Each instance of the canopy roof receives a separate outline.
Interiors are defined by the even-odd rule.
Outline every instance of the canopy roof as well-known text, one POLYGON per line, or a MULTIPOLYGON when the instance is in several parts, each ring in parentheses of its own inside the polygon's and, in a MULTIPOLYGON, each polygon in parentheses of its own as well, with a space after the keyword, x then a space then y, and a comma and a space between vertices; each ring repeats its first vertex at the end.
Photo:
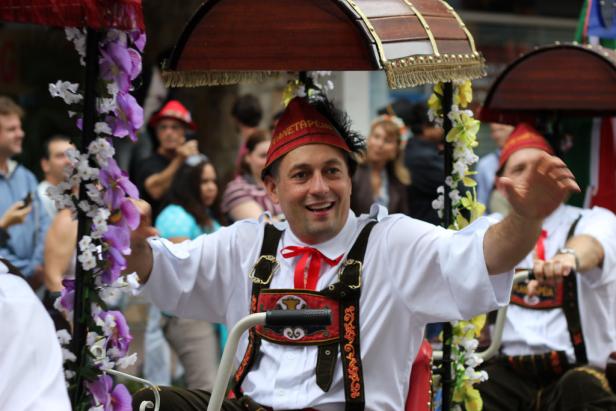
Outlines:
POLYGON ((506 69, 496 80, 489 91, 480 115, 482 121, 509 123, 514 124, 536 116, 555 112, 572 116, 616 116, 616 51, 599 46, 571 44, 557 44, 538 48, 522 56, 509 65, 506 69))
POLYGON ((457 14, 444 0, 304 0, 300 1, 278 0, 207 0, 196 12, 181 35, 164 73, 165 81, 172 86, 191 86, 231 84, 248 79, 265 79, 288 71, 371 70, 385 70, 390 88, 409 87, 425 83, 477 78, 484 75, 484 60, 475 48, 473 38, 457 14))
POLYGON ((141 0, 0 0, 0 21, 35 24, 59 27, 85 27, 95 29, 102 29, 115 28, 125 30, 144 30, 144 24, 141 6, 141 0))

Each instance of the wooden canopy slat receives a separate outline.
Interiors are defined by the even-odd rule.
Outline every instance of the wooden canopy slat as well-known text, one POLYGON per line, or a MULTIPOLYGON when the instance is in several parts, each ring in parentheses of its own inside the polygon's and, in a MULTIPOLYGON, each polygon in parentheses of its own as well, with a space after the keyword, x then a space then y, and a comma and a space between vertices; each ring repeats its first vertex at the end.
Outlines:
POLYGON ((594 112, 598 115, 616 115, 616 52, 597 46, 590 47, 568 44, 544 47, 531 52, 521 57, 510 65, 495 82, 489 92, 481 113, 481 119, 487 121, 513 122, 532 113, 549 112, 561 112, 573 115, 589 115, 594 112))
MULTIPOLYGON (((426 16, 425 18, 429 25, 434 36, 438 39, 457 39, 467 41, 467 36, 453 16, 446 17, 426 16)), ((470 53, 471 48, 469 44, 468 49, 470 53)))
POLYGON ((302 70, 308 61, 320 61, 323 70, 374 69, 374 64, 370 64, 373 51, 358 36, 358 29, 348 18, 339 7, 329 1, 319 1, 319 7, 312 7, 306 2, 290 2, 286 0, 255 1, 249 0, 236 0, 232 2, 219 1, 214 4, 208 13, 208 24, 197 25, 183 48, 182 57, 178 62, 176 70, 276 70, 289 71, 302 70), (236 12, 239 6, 246 15, 260 17, 249 19, 236 12), (303 18, 294 20, 290 19, 293 14, 303 18), (267 27, 267 35, 264 35, 264 27, 267 27), (242 33, 241 37, 237 35, 238 31, 242 33), (274 3, 277 7, 270 7, 274 3))
POLYGON ((385 70, 390 88, 408 87, 429 82, 457 80, 476 78, 484 74, 483 58, 472 48, 472 39, 463 30, 452 9, 440 0, 304 0, 300 1, 280 0, 206 0, 188 24, 176 46, 163 75, 169 86, 186 86, 230 84, 249 79, 260 80, 279 72, 325 70, 385 70), (442 38, 446 50, 452 49, 455 55, 439 49, 440 54, 434 53, 442 38))
POLYGON ((383 43, 390 42, 394 42, 408 40, 415 40, 428 39, 428 36, 418 20, 416 16, 401 16, 397 17, 389 17, 371 18, 371 22, 380 38, 383 43))

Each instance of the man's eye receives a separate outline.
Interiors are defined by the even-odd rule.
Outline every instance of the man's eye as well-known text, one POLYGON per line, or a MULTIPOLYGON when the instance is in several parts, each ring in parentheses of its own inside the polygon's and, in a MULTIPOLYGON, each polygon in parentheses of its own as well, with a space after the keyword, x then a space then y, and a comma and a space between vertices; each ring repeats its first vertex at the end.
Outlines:
POLYGON ((340 171, 340 169, 333 167, 331 168, 329 168, 326 170, 328 174, 333 175, 335 175, 339 173, 340 171))
POLYGON ((305 178, 307 174, 304 172, 296 172, 298 173, 294 173, 291 177, 294 179, 303 179, 305 178))

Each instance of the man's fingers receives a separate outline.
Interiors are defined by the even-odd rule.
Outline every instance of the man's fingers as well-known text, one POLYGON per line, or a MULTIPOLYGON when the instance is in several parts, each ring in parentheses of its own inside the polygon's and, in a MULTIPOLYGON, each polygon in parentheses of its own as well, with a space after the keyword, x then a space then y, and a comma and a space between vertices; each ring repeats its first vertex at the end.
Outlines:
POLYGON ((540 283, 536 280, 532 280, 528 282, 527 287, 527 295, 529 296, 533 296, 537 295, 537 291, 539 284, 540 283))

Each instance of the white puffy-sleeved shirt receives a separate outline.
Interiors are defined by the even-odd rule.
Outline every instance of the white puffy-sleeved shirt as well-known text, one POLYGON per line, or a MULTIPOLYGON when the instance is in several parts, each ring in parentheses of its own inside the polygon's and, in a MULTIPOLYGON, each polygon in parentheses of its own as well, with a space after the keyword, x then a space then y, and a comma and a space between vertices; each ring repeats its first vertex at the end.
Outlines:
MULTIPOLYGON (((367 411, 401 411, 407 396, 411 366, 422 339, 425 323, 468 318, 507 303, 512 283, 512 272, 489 277, 483 256, 483 236, 492 221, 480 219, 462 231, 456 233, 398 214, 387 216, 385 208, 373 207, 370 217, 379 219, 370 236, 364 260, 360 306, 360 343, 367 411)), ((153 271, 143 290, 159 308, 177 315, 223 323, 231 327, 248 313, 252 285, 248 274, 259 255, 262 242, 264 222, 244 220, 209 235, 176 245, 162 239, 150 239, 154 257, 153 271)), ((344 394, 341 362, 337 362, 332 387, 325 393, 316 384, 315 370, 318 348, 277 345, 263 340, 259 362, 247 376, 242 386, 245 393, 259 403, 277 410, 300 409, 310 407, 323 411, 344 410, 344 394)), ((351 212, 342 230, 332 239, 314 246, 327 257, 333 259, 348 252, 361 230, 369 220, 368 214, 357 217, 351 212)), ((285 224, 276 224, 283 232, 276 256, 280 267, 272 277, 271 288, 294 288, 293 273, 296 260, 282 257, 281 249, 290 245, 305 246, 285 224)), ((322 289, 337 281, 338 266, 332 267, 323 263, 317 289, 322 289)), ((247 343, 245 334, 236 355, 237 364, 243 358, 247 343)))
POLYGON ((62 367, 62 354, 53 323, 42 304, 26 282, 17 276, 8 273, 5 265, 0 262, 0 346, 0 410, 21 411, 68 411, 72 409, 69 400, 62 367))
MULTIPOLYGON (((545 241, 545 255, 547 260, 554 257, 559 249, 565 246, 568 231, 578 216, 583 215, 575 229, 575 235, 587 234, 597 239, 602 246, 605 254, 602 266, 577 275, 577 281, 580 316, 589 364, 604 369, 610 353, 616 351, 616 329, 614 322, 616 311, 616 217, 608 210, 602 208, 584 209, 562 205, 544 221, 543 229, 547 231, 547 237, 545 241)), ((574 348, 571 342, 564 313, 561 308, 535 310, 513 305, 508 308, 506 321, 503 333, 502 350, 505 355, 519 355, 538 354, 553 350, 565 351, 569 360, 575 362, 574 348)), ((531 253, 517 266, 521 268, 532 268, 533 257, 531 253)))

